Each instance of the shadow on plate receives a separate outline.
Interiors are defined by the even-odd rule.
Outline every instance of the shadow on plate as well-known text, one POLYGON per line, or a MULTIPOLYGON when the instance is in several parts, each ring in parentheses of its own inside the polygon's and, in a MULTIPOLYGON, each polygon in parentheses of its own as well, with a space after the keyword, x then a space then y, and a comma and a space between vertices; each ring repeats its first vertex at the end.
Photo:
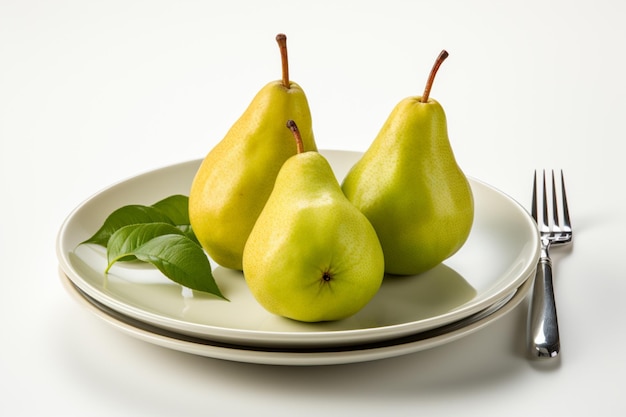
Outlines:
POLYGON ((375 296, 363 309, 353 316, 346 319, 334 322, 312 323, 302 323, 275 316, 269 317, 264 324, 263 328, 268 329, 274 328, 279 324, 283 330, 287 326, 291 327, 293 331, 332 331, 371 328, 389 326, 422 320, 441 315, 451 311, 473 299, 478 292, 457 272, 443 263, 431 270, 416 276, 386 276, 379 291, 375 296))

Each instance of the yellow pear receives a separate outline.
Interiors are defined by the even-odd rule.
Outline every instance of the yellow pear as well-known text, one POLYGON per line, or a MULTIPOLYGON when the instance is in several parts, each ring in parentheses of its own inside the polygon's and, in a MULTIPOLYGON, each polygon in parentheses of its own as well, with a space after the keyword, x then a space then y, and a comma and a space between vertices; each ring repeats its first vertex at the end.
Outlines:
POLYGON ((304 92, 298 84, 289 80, 286 37, 283 33, 276 36, 282 59, 282 79, 268 83, 256 95, 240 118, 235 122, 222 140, 204 158, 193 180, 189 197, 189 213, 191 226, 200 243, 213 260, 224 267, 241 270, 243 250, 249 234, 273 187, 275 179, 283 163, 296 152, 293 145, 293 135, 284 128, 285 120, 292 119, 300 120, 304 147, 308 150, 316 150, 308 101, 304 92))
POLYGON ((339 320, 355 314, 367 304, 379 290, 384 274, 384 262, 383 253, 375 231, 365 216, 346 199, 328 161, 316 151, 304 152, 295 122, 289 121, 288 126, 293 132, 298 144, 298 154, 288 159, 280 170, 273 190, 246 243, 243 259, 243 272, 249 288, 259 303, 267 310, 278 315, 300 321, 311 322, 339 320))
POLYGON ((442 51, 431 72, 423 95, 405 98, 395 107, 370 146, 345 177, 342 188, 348 199, 364 213, 376 230, 384 252, 386 272, 390 274, 403 275, 419 274, 437 265, 458 251, 468 238, 473 222, 474 208, 472 191, 469 182, 457 163, 448 137, 446 116, 441 105, 428 96, 438 67, 448 55, 446 51, 442 51))

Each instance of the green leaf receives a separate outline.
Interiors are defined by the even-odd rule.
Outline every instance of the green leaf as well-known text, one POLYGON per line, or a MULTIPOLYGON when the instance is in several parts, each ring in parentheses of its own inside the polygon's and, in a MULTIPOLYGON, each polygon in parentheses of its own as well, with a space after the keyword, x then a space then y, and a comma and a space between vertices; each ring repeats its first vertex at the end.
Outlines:
POLYGON ((152 207, 159 209, 164 214, 172 220, 174 225, 189 225, 190 223, 188 209, 189 198, 186 196, 177 194, 179 195, 172 195, 152 205, 152 207))
POLYGON ((191 289, 211 293, 225 300, 213 277, 210 263, 202 248, 185 236, 176 234, 169 234, 156 237, 135 249, 134 254, 138 259, 152 264, 171 280, 191 289))
POLYGON ((117 230, 125 226, 133 224, 161 222, 164 223, 174 224, 172 220, 159 209, 153 207, 141 205, 128 205, 120 208, 111 213, 106 219, 104 223, 98 231, 91 237, 80 244, 89 243, 97 244, 106 247, 110 237, 117 230))
POLYGON ((183 232, 183 234, 200 246, 202 246, 201 245, 192 229, 191 225, 177 225, 177 228, 183 232))
POLYGON ((188 237, 199 245, 200 244, 191 227, 189 217, 189 211, 188 206, 189 200, 188 196, 178 194, 176 195, 172 195, 164 199, 159 201, 151 206, 158 209, 168 216, 179 229, 188 237))
POLYGON ((194 290, 211 293, 225 300, 213 277, 210 263, 195 235, 190 224, 188 212, 188 196, 176 194, 165 198, 150 206, 134 204, 121 207, 110 214, 97 232, 80 244, 89 243, 97 244, 107 248, 107 266, 105 273, 117 262, 136 260, 150 263, 161 271, 166 277, 179 284, 194 290))
POLYGON ((136 249, 155 237, 168 234, 183 234, 183 231, 177 227, 167 223, 157 222, 153 223, 142 223, 123 226, 112 234, 108 241, 107 248, 107 257, 108 265, 105 271, 106 274, 113 264, 120 261, 128 261, 136 259, 134 252, 136 249))

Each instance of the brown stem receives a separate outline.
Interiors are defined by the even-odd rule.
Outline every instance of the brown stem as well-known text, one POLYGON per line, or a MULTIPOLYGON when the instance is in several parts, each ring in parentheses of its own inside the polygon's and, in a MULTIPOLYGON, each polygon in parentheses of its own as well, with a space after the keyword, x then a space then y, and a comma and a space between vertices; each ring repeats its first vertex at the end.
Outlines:
POLYGON ((443 62, 449 55, 446 50, 442 50, 435 62, 432 68, 428 79, 426 84, 425 89, 420 101, 423 103, 427 103, 429 98, 431 88, 435 78, 435 76, 440 66, 443 62))
POLYGON ((288 120, 286 125, 292 132, 296 141, 297 151, 298 155, 299 154, 304 152, 304 147, 301 135, 299 130, 296 124, 293 120, 288 120))
POLYGON ((289 72, 288 60, 287 45, 287 39, 285 34, 280 33, 276 36, 276 40, 279 46, 281 55, 282 67, 282 83, 286 89, 290 87, 289 72))

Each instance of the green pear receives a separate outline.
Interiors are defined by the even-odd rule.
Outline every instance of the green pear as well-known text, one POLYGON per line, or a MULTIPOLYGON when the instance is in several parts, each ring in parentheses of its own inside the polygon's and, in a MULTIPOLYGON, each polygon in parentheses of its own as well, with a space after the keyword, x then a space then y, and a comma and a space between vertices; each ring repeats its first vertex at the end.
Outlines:
POLYGON ((365 216, 346 199, 328 161, 316 151, 304 152, 296 124, 290 120, 288 125, 296 138, 298 153, 287 160, 278 174, 274 188, 247 241, 243 257, 243 271, 247 284, 257 301, 269 312, 299 321, 312 322, 339 320, 353 315, 365 306, 379 290, 384 274, 384 262, 383 253, 375 231, 365 216))
POLYGON ((431 87, 438 68, 448 55, 446 51, 442 51, 431 72, 423 95, 409 97, 398 103, 367 150, 347 174, 342 184, 342 189, 349 200, 364 213, 376 230, 384 252, 386 273, 398 275, 415 275, 430 269, 456 253, 467 240, 473 223, 474 213, 473 195, 468 180, 458 165, 448 137, 446 116, 441 105, 429 97, 431 87))
POLYGON ((191 226, 202 246, 213 260, 224 267, 241 270, 244 245, 253 226, 272 190, 276 176, 283 163, 296 152, 293 145, 293 135, 284 128, 284 121, 293 118, 301 120, 303 144, 306 150, 316 150, 310 111, 306 95, 299 85, 289 80, 286 37, 283 33, 276 36, 280 48, 282 61, 282 79, 268 83, 256 95, 240 118, 234 123, 225 136, 204 158, 193 180, 189 197, 189 214, 191 226))

